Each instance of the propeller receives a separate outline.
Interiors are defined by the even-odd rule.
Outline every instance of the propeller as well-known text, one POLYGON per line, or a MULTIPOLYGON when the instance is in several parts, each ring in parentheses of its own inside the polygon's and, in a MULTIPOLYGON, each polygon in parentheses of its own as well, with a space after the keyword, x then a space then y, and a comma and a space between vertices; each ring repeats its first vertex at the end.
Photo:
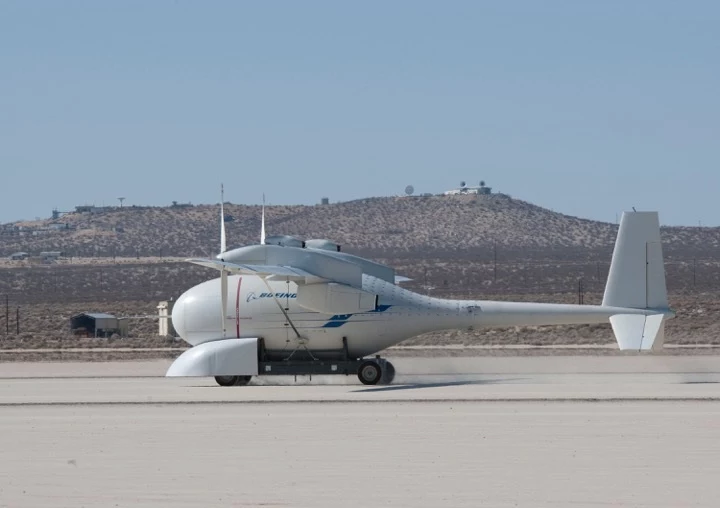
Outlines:
MULTIPOLYGON (((228 296, 228 273, 225 269, 221 269, 221 302, 222 336, 224 339, 226 336, 227 300, 228 296)), ((224 187, 221 183, 221 195, 220 218, 220 226, 221 230, 220 241, 220 256, 226 252, 226 234, 224 216, 224 187)))
POLYGON ((265 228, 265 195, 263 194, 262 214, 261 223, 261 236, 260 240, 261 246, 265 244, 266 235, 265 228))
MULTIPOLYGON (((221 300, 222 338, 225 338, 227 333, 227 314, 228 292, 228 271, 223 268, 220 273, 221 283, 221 300)), ((224 217, 224 186, 221 182, 220 226, 220 254, 216 257, 224 261, 222 255, 227 251, 225 222, 224 217)), ((263 194, 260 243, 265 246, 266 235, 265 228, 265 195, 263 194)))

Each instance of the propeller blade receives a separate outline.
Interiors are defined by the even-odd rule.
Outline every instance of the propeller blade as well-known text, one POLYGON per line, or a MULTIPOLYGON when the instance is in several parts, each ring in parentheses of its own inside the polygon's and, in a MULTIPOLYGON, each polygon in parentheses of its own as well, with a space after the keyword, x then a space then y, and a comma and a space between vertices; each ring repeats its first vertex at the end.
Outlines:
POLYGON ((262 216, 261 223, 261 236, 260 241, 261 245, 264 245, 266 236, 265 229, 265 195, 263 194, 262 216))
POLYGON ((222 337, 225 338, 226 336, 227 300, 228 300, 228 272, 225 270, 221 270, 221 305, 222 327, 222 337))
POLYGON ((226 235, 224 217, 224 187, 221 183, 221 203, 220 216, 221 214, 220 221, 221 233, 220 248, 220 254, 226 252, 226 235))
MULTIPOLYGON (((222 337, 225 338, 226 336, 227 298, 228 300, 228 272, 224 268, 221 272, 221 315, 222 323, 221 327, 222 331, 222 337)), ((220 250, 220 254, 226 253, 226 234, 224 216, 224 185, 221 183, 221 194, 220 225, 221 229, 220 250)))

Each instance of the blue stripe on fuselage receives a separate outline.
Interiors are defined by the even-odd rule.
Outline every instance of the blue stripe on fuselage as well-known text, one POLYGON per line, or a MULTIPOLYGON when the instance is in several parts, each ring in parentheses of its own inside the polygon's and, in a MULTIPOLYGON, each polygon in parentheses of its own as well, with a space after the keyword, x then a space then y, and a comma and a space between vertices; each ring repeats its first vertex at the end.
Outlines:
MULTIPOLYGON (((343 314, 341 315, 334 315, 329 319, 330 320, 321 327, 325 328, 336 328, 341 326, 347 322, 349 318, 355 314, 343 314)), ((378 305, 376 309, 368 312, 368 313, 383 312, 387 311, 393 305, 378 305)))

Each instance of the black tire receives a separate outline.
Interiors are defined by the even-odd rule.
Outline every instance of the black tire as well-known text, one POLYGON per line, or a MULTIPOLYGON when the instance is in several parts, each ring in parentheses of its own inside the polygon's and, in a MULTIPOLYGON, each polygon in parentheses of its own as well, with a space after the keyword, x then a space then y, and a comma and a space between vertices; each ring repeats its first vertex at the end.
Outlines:
POLYGON ((252 376, 247 375, 245 376, 236 376, 235 386, 244 386, 248 385, 252 377, 252 376))
POLYGON ((223 386, 242 386, 247 385, 250 381, 252 376, 215 376, 215 379, 218 385, 223 386))
POLYGON ((223 386, 234 386, 237 378, 239 376, 215 376, 215 379, 218 385, 223 386))
POLYGON ((382 383, 388 385, 392 383, 394 379, 395 375, 395 370, 394 366, 391 362, 387 361, 385 365, 383 376, 382 383))
POLYGON ((360 381, 366 385, 376 385, 382 377, 383 372, 379 364, 375 361, 369 360, 360 364, 357 374, 360 381))

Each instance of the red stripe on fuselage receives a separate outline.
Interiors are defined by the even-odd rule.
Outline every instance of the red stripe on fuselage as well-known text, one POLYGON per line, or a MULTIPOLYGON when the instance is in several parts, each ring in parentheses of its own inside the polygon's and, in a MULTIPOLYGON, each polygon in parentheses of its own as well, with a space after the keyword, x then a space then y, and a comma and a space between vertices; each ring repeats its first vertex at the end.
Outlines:
POLYGON ((238 339, 240 336, 240 306, 239 308, 240 300, 240 296, 242 277, 239 277, 237 289, 236 302, 236 335, 238 339))

